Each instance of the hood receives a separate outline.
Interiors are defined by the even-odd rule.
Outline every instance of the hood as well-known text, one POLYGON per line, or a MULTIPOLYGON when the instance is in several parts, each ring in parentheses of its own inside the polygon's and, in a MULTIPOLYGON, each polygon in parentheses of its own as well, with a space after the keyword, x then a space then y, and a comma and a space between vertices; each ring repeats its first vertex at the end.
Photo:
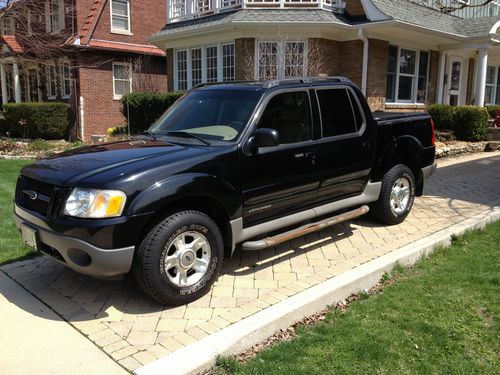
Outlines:
POLYGON ((27 166, 22 169, 21 174, 30 178, 59 186, 70 186, 83 179, 126 164, 132 168, 134 164, 149 159, 161 157, 167 157, 169 162, 180 160, 203 150, 203 148, 187 145, 174 144, 163 140, 154 140, 149 139, 137 139, 83 147, 62 153, 27 166))

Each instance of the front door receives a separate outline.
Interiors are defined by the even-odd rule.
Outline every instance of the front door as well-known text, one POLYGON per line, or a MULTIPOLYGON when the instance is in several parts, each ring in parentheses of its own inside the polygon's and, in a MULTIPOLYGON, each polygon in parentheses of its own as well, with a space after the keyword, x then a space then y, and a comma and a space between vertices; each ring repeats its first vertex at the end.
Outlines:
POLYGON ((461 59, 451 57, 449 66, 448 83, 448 104, 455 106, 460 105, 461 101, 461 92, 463 81, 462 77, 462 73, 463 63, 461 59))
POLYGON ((271 128, 278 131, 280 138, 280 144, 272 147, 262 147, 252 155, 242 154, 241 165, 242 187, 244 204, 242 215, 244 227, 255 225, 263 222, 292 214, 314 205, 320 177, 316 158, 318 151, 317 145, 313 138, 313 123, 311 113, 311 103, 308 91, 302 90, 296 90, 277 94, 270 99, 257 123, 257 128, 271 128))

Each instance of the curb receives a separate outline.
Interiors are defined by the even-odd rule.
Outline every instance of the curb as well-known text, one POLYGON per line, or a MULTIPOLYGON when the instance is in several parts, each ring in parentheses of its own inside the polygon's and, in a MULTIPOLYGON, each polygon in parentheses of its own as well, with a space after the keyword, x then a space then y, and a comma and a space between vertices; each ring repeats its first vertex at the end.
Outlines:
POLYGON ((139 375, 180 374, 196 374, 211 367, 215 362, 216 355, 226 355, 237 354, 266 339, 279 330, 290 326, 304 317, 312 315, 358 291, 373 287, 378 283, 384 272, 392 270, 397 263, 407 266, 413 265, 423 256, 431 253, 438 246, 449 246, 453 237, 475 229, 483 229, 487 224, 500 220, 500 206, 496 206, 461 222, 361 265, 284 300, 219 331, 201 340, 187 346, 158 360, 136 370, 135 374, 139 375))

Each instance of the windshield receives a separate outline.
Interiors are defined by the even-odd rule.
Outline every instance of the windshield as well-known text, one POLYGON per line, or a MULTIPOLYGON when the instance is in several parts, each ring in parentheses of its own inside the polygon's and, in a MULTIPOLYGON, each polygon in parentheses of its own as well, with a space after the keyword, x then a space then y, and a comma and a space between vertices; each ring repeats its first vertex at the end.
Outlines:
POLYGON ((255 107, 261 96, 261 92, 230 90, 225 91, 219 90, 202 90, 189 93, 167 111, 148 131, 153 134, 180 136, 186 133, 209 140, 230 142, 238 138, 248 121, 255 107))

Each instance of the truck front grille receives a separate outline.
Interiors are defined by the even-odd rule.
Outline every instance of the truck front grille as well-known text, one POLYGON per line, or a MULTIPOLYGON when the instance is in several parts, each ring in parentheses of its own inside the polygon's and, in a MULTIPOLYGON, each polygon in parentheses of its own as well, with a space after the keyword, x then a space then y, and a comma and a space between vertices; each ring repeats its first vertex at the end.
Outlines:
POLYGON ((58 203, 60 199, 60 195, 61 189, 53 185, 32 179, 24 176, 20 176, 17 183, 16 192, 16 204, 21 207, 30 211, 35 212, 43 216, 48 217, 54 215, 58 203))

